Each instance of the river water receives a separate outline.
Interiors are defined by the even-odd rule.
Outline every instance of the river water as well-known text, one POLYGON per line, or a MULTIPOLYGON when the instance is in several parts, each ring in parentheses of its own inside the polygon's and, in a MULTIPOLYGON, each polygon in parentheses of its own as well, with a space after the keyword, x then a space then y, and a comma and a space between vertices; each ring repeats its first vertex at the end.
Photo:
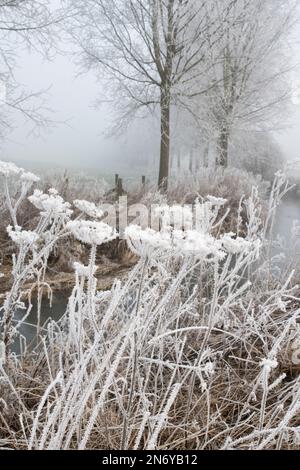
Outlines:
POLYGON ((293 225, 293 221, 298 220, 300 221, 300 197, 294 196, 287 196, 279 207, 277 213, 274 230, 274 235, 278 234, 288 240, 290 238, 292 225, 293 225))
MULTIPOLYGON (((41 326, 44 325, 47 320, 52 319, 56 321, 60 319, 65 312, 67 307, 68 301, 69 292, 61 291, 53 294, 51 305, 47 297, 43 297, 41 308, 41 315, 40 322, 41 326)), ((27 344, 34 343, 36 339, 36 335, 37 331, 36 327, 37 321, 37 302, 33 300, 33 306, 28 316, 24 322, 20 326, 19 330, 22 335, 26 338, 27 344)), ((16 311, 15 320, 17 324, 23 318, 26 313, 26 310, 21 310, 16 311)), ((19 351, 19 343, 20 342, 16 341, 13 350, 18 353, 19 351)))

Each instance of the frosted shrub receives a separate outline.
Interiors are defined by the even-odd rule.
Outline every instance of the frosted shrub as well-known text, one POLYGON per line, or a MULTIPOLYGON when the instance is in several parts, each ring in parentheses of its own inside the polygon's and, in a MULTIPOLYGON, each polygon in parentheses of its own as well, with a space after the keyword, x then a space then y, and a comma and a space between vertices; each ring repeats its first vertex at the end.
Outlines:
POLYGON ((287 187, 282 175, 278 175, 271 192, 268 217, 264 223, 258 192, 255 188, 240 201, 233 231, 228 234, 224 228, 224 220, 230 208, 224 198, 213 196, 195 201, 196 223, 187 229, 181 225, 183 220, 194 221, 191 209, 161 204, 158 230, 131 225, 124 231, 129 246, 138 256, 138 260, 124 281, 116 281, 109 291, 97 292, 96 265, 96 248, 117 236, 116 230, 101 221, 101 207, 82 200, 75 201, 78 217, 55 191, 44 193, 36 192, 30 197, 41 213, 36 229, 30 232, 16 225, 7 229, 18 250, 13 259, 13 285, 4 302, 0 347, 0 384, 3 400, 0 410, 1 424, 1 446, 7 448, 44 449, 273 449, 295 448, 299 445, 300 373, 297 350, 299 311, 298 289, 291 272, 281 283, 273 277, 270 228, 275 207, 287 187), (11 339, 19 334, 14 324, 14 312, 22 300, 21 294, 25 280, 32 276, 42 286, 48 257, 57 240, 70 235, 90 247, 90 259, 87 265, 77 262, 74 266, 74 285, 65 314, 59 322, 50 321, 38 330, 38 346, 32 351, 24 344, 19 357, 10 352, 11 339))
POLYGON ((264 181, 260 175, 256 175, 237 168, 207 167, 201 167, 195 174, 191 175, 191 173, 184 174, 170 181, 170 195, 173 200, 177 196, 182 195, 180 202, 189 202, 199 196, 205 197, 208 193, 218 198, 226 199, 233 208, 239 202, 242 196, 250 197, 253 186, 257 188, 260 196, 263 197, 267 195, 270 186, 269 182, 264 181))

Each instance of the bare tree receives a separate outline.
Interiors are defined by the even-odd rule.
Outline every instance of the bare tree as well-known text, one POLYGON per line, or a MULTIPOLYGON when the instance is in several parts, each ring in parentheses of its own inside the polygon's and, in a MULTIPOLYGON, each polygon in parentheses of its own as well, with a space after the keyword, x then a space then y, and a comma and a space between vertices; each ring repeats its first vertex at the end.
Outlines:
MULTIPOLYGON (((80 47, 83 70, 96 70, 101 80, 104 74, 117 104, 120 115, 118 127, 122 127, 146 108, 154 111, 159 108, 161 125, 159 187, 167 189, 169 170, 171 123, 171 106, 189 107, 191 101, 206 91, 202 87, 202 77, 206 75, 211 65, 207 60, 208 48, 215 46, 224 32, 217 20, 215 1, 209 0, 72 0, 71 4, 77 6, 77 14, 69 26, 73 38, 80 47)), ((224 7, 218 6, 223 12, 224 16, 228 15, 236 0, 232 1, 224 7)))
MULTIPOLYGON (((228 166, 229 144, 232 132, 237 128, 268 130, 282 117, 282 108, 290 96, 291 89, 286 81, 291 68, 289 58, 285 56, 285 49, 288 44, 287 38, 296 17, 296 0, 240 0, 231 7, 231 28, 226 28, 222 37, 222 41, 215 45, 211 44, 210 49, 212 67, 209 80, 216 84, 206 96, 206 105, 201 104, 202 108, 206 106, 208 123, 217 135, 217 144, 219 156, 219 165, 228 166)), ((221 28, 224 23, 223 15, 219 15, 219 21, 221 28)), ((221 0, 225 3, 231 0, 221 0)))
POLYGON ((51 2, 44 0, 0 0, 0 80, 1 84, 0 103, 0 137, 4 137, 8 131, 13 128, 13 121, 12 116, 15 112, 20 113, 28 120, 32 121, 35 129, 45 125, 49 122, 44 115, 44 105, 41 99, 41 93, 36 91, 32 92, 23 90, 21 85, 18 82, 15 75, 15 70, 18 64, 18 58, 20 53, 26 48, 37 50, 48 57, 54 45, 58 31, 55 27, 62 21, 63 17, 62 12, 59 8, 51 7, 51 2))

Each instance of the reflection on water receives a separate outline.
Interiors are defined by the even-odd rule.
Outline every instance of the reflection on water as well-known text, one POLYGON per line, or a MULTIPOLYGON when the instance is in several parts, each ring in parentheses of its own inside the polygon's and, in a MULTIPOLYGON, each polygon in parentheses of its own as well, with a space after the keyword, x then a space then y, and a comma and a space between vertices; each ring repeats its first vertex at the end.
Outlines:
MULTIPOLYGON (((65 292, 61 291, 63 292, 54 293, 51 306, 47 297, 44 297, 42 301, 41 310, 40 324, 43 325, 47 320, 52 319, 56 321, 60 319, 65 312, 67 307, 68 299, 69 292, 65 292)), ((36 331, 37 319, 37 303, 35 299, 33 302, 33 306, 28 317, 26 318, 25 322, 21 324, 19 330, 22 335, 26 338, 28 344, 29 344, 36 339, 36 331)), ((21 321, 25 314, 26 314, 26 310, 21 310, 21 309, 16 312, 15 318, 16 322, 21 321)), ((17 340, 13 348, 18 354, 19 350, 19 341, 17 340)))
POLYGON ((300 198, 296 196, 289 196, 284 199, 282 203, 279 207, 277 211, 276 220, 274 230, 274 235, 278 234, 288 240, 291 235, 291 231, 293 223, 296 219, 300 221, 300 198))

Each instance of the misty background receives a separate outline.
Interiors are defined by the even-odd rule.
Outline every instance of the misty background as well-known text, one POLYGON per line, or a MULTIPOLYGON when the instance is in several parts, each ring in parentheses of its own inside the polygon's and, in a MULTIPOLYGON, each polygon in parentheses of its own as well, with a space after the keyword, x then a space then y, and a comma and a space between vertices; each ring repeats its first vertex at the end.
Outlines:
POLYGON ((142 121, 137 121, 124 133, 117 135, 110 135, 109 127, 115 120, 113 108, 105 95, 105 91, 102 84, 98 82, 93 73, 79 74, 70 45, 67 41, 59 46, 70 53, 57 54, 49 61, 34 51, 24 51, 18 62, 15 76, 18 82, 22 84, 27 91, 43 91, 43 104, 47 115, 54 123, 44 130, 37 136, 32 130, 32 123, 16 112, 14 116, 14 129, 1 144, 2 158, 33 167, 50 167, 90 170, 98 169, 101 173, 121 172, 131 172, 142 170, 153 170, 152 161, 147 163, 146 149, 152 147, 158 160, 155 146, 159 152, 159 136, 154 137, 153 129, 160 124, 153 118, 151 129, 142 121), (103 101, 101 105, 96 107, 96 101, 100 96, 103 101), (132 150, 133 140, 135 148, 132 150))

